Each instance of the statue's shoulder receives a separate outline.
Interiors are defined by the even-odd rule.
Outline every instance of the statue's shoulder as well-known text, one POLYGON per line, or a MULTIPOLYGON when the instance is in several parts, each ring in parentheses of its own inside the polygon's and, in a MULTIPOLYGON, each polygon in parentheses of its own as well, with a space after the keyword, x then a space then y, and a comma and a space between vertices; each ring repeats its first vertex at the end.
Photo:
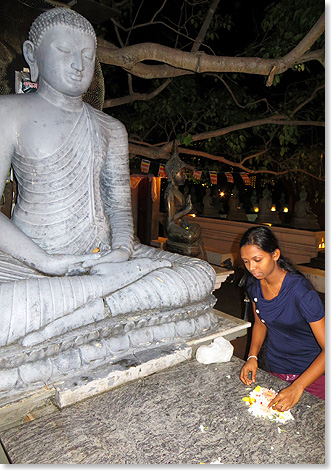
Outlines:
POLYGON ((0 118, 2 133, 2 138, 9 138, 9 135, 15 135, 21 128, 29 118, 30 114, 30 107, 29 105, 30 101, 26 95, 22 94, 10 94, 6 95, 0 95, 0 118))
POLYGON ((88 104, 86 104, 90 113, 94 115, 104 133, 114 135, 114 134, 127 136, 127 132, 124 124, 117 119, 95 108, 88 104))
POLYGON ((26 107, 27 109, 28 101, 25 95, 21 94, 9 94, 7 95, 0 95, 0 114, 7 116, 7 119, 13 116, 13 117, 22 113, 26 107))

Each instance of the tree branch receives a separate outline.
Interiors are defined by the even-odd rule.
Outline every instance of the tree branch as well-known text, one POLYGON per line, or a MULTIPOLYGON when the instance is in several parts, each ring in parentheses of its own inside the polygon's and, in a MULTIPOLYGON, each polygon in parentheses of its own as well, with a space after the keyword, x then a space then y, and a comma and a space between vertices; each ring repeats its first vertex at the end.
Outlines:
MULTIPOLYGON (((293 125, 314 126, 324 126, 325 122, 315 121, 304 121, 284 119, 281 116, 277 115, 271 117, 247 122, 233 125, 224 128, 202 133, 192 136, 192 141, 195 142, 225 135, 235 131, 268 124, 275 125, 284 125, 289 126, 293 125)), ((153 159, 158 159, 163 158, 168 159, 173 146, 173 141, 170 141, 158 148, 153 147, 153 150, 149 147, 151 155, 149 157, 153 159)), ((133 145, 131 153, 136 153, 139 155, 148 156, 145 149, 141 151, 144 153, 140 153, 140 146, 133 145)), ((207 157, 213 159, 217 159, 217 157, 207 157)), ((197 151, 192 150, 193 153, 197 151)))
POLYGON ((268 152, 268 149, 264 149, 266 150, 261 151, 246 157, 242 159, 240 163, 241 163, 242 166, 246 161, 247 161, 257 157, 264 154, 268 152))
MULTIPOLYGON (((229 126, 225 128, 199 134, 192 137, 192 141, 196 142, 214 137, 225 135, 229 133, 247 128, 269 124, 278 125, 312 125, 323 126, 325 122, 305 121, 297 121, 286 119, 279 115, 271 117, 229 126)), ((177 147, 179 153, 203 157, 226 164, 230 166, 234 166, 253 174, 264 173, 268 173, 276 175, 281 175, 290 172, 301 172, 323 182, 324 178, 318 177, 302 169, 290 169, 279 171, 265 170, 253 170, 247 167, 243 164, 248 160, 250 160, 267 152, 266 149, 255 154, 246 157, 240 162, 235 162, 224 157, 193 149, 177 147)), ((153 159, 162 159, 169 160, 173 145, 173 141, 167 142, 160 147, 148 145, 144 143, 139 145, 135 142, 130 141, 129 146, 130 154, 137 155, 153 159)))
POLYGON ((104 101, 103 108, 115 107, 118 106, 134 102, 135 101, 148 101, 152 99, 164 90, 172 81, 172 79, 167 79, 157 88, 153 92, 147 93, 129 93, 131 94, 120 98, 108 99, 104 101))
MULTIPOLYGON (((209 153, 192 149, 177 147, 177 151, 179 154, 183 154, 203 157, 212 160, 234 167, 241 169, 241 170, 251 174, 270 174, 278 176, 293 172, 298 172, 303 173, 319 181, 324 181, 324 178, 312 174, 303 169, 297 168, 289 169, 280 171, 276 171, 264 169, 260 170, 253 170, 247 167, 240 162, 235 162, 224 157, 210 154, 209 153)), ((168 160, 171 157, 169 152, 164 153, 164 149, 157 149, 149 147, 145 147, 131 143, 129 145, 129 150, 130 154, 137 155, 152 159, 164 159, 168 160)), ((249 158, 253 158, 265 152, 264 151, 246 158, 245 161, 249 158)), ((173 144, 171 143, 171 149, 173 144)))
POLYGON ((199 141, 215 137, 218 137, 227 134, 231 132, 253 127, 269 124, 276 125, 282 125, 291 126, 295 125, 310 126, 325 126, 324 121, 308 121, 292 120, 284 119, 280 116, 275 116, 266 118, 233 125, 225 128, 198 134, 192 137, 192 141, 199 141))
POLYGON ((164 77, 173 77, 190 73, 223 72, 243 73, 268 76, 272 72, 273 76, 284 72, 295 64, 312 57, 317 60, 321 59, 322 51, 308 54, 307 52, 311 46, 324 31, 325 21, 323 14, 306 36, 296 47, 282 58, 274 59, 263 59, 256 57, 235 57, 213 56, 200 52, 188 52, 182 51, 158 44, 150 43, 144 43, 133 45, 120 49, 106 46, 106 41, 99 43, 97 51, 99 60, 103 63, 118 66, 137 76, 148 79, 164 77), (140 62, 151 60, 164 63, 164 65, 147 65, 140 62))
POLYGON ((296 168, 279 171, 268 170, 262 169, 264 170, 253 170, 245 166, 241 163, 234 162, 227 159, 223 157, 219 156, 212 155, 205 152, 197 151, 185 148, 181 148, 177 148, 178 153, 188 154, 197 156, 201 156, 212 160, 216 160, 220 162, 240 169, 251 174, 256 174, 265 173, 272 174, 278 176, 286 174, 292 172, 300 172, 310 176, 320 181, 324 181, 324 178, 316 176, 310 173, 303 169, 296 168))
POLYGON ((207 32, 211 22, 216 9, 220 0, 213 0, 211 4, 205 19, 197 37, 192 47, 191 52, 197 52, 199 49, 202 43, 207 32))
POLYGON ((315 89, 309 98, 305 100, 305 101, 295 108, 291 114, 291 116, 293 116, 303 107, 312 100, 316 95, 317 91, 318 91, 321 89, 325 88, 325 86, 324 84, 316 88, 315 89))
POLYGON ((265 102, 266 104, 267 110, 270 111, 270 107, 268 102, 266 98, 262 98, 253 102, 247 103, 245 105, 241 105, 237 100, 234 94, 229 86, 224 79, 217 74, 206 74, 215 77, 223 83, 223 84, 227 89, 236 105, 241 108, 244 109, 248 107, 261 102, 265 102))
POLYGON ((319 19, 311 29, 309 32, 292 51, 285 55, 283 59, 285 63, 289 63, 292 64, 299 60, 311 47, 321 35, 325 29, 325 13, 323 13, 319 19))

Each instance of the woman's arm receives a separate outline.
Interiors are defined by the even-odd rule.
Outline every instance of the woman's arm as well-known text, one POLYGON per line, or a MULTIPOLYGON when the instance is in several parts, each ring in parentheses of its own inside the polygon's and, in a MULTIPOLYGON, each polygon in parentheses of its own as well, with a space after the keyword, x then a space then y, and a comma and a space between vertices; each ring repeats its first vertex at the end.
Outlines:
POLYGON ((320 320, 309 324, 317 341, 322 350, 320 354, 316 358, 310 366, 300 376, 295 382, 297 386, 305 388, 315 382, 319 377, 325 373, 325 316, 320 320))
POLYGON ((269 404, 269 407, 273 406, 276 409, 280 411, 285 411, 293 407, 299 400, 305 388, 307 387, 317 380, 325 371, 325 316, 320 320, 309 324, 318 343, 322 350, 321 352, 312 363, 292 384, 281 391, 277 395, 269 404))
MULTIPOLYGON (((257 356, 261 348, 265 338, 267 330, 267 328, 261 321, 256 312, 255 308, 255 304, 253 304, 254 316, 254 322, 252 336, 251 344, 249 352, 248 357, 253 356, 257 356)), ((246 385, 250 385, 255 382, 257 367, 258 369, 258 363, 256 358, 252 357, 253 358, 248 359, 244 365, 241 370, 240 378, 246 385), (250 371, 252 375, 250 379, 249 377, 250 371)))

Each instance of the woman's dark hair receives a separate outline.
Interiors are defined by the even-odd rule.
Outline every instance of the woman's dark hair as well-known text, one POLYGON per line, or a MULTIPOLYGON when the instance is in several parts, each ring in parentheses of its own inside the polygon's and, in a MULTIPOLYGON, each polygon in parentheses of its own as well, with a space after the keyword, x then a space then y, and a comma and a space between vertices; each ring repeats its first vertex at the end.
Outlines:
MULTIPOLYGON (((246 231, 243 235, 239 244, 240 249, 244 246, 250 245, 254 245, 266 252, 272 254, 276 249, 280 250, 279 243, 277 238, 272 231, 268 227, 264 226, 259 226, 255 227, 252 227, 246 231)), ((297 270, 293 262, 281 254, 277 262, 279 267, 289 272, 298 274, 302 275, 302 273, 297 270)), ((244 276, 246 279, 242 279, 241 285, 243 285, 246 280, 248 276, 244 276)))

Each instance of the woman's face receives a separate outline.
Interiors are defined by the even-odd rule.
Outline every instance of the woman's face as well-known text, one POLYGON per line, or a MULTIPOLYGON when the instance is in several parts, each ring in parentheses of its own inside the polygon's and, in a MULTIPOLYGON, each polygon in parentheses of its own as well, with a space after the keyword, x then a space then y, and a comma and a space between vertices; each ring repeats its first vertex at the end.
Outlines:
POLYGON ((95 52, 95 43, 92 36, 75 28, 70 27, 63 25, 56 25, 44 33, 40 44, 37 48, 35 54, 39 71, 39 76, 54 89, 65 95, 72 96, 80 96, 88 90, 94 74, 95 52))
POLYGON ((269 253, 264 251, 255 245, 246 245, 241 248, 240 253, 245 266, 250 273, 257 279, 263 279, 269 276, 274 270, 279 268, 277 262, 281 253, 277 248, 273 253, 269 253))

